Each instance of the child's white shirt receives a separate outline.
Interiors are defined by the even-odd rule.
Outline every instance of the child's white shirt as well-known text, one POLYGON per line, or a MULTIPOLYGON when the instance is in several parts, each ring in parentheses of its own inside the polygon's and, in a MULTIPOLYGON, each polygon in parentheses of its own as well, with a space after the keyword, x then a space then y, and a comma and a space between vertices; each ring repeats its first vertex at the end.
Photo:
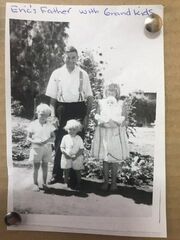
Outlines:
MULTIPOLYGON (((32 139, 40 143, 40 142, 44 142, 45 141, 51 137, 52 131, 53 133, 56 129, 51 123, 47 122, 45 124, 41 125, 38 119, 34 120, 36 121, 31 122, 28 128, 27 129, 28 132, 31 133, 32 133, 32 139)), ((32 143, 32 146, 36 146, 38 144, 32 143)))
POLYGON ((72 137, 72 136, 68 134, 64 136, 61 142, 61 143, 60 147, 65 149, 69 155, 73 155, 77 153, 80 149, 84 149, 84 147, 82 138, 78 135, 77 135, 74 137, 72 137))

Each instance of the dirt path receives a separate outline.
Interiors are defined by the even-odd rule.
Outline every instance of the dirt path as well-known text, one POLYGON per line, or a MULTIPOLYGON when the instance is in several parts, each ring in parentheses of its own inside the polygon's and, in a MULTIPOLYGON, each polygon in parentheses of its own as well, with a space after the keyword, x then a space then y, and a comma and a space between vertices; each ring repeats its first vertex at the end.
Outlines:
POLYGON ((133 187, 122 186, 118 186, 118 191, 115 193, 105 193, 100 190, 101 183, 83 180, 82 187, 82 191, 78 192, 70 189, 67 190, 63 189, 64 185, 59 183, 49 186, 49 188, 45 193, 42 189, 40 192, 32 192, 32 169, 14 167, 14 204, 15 210, 21 213, 51 214, 64 215, 99 216, 108 216, 121 217, 119 216, 128 217, 142 217, 150 216, 152 208, 151 209, 152 193, 149 191, 139 190, 133 187))

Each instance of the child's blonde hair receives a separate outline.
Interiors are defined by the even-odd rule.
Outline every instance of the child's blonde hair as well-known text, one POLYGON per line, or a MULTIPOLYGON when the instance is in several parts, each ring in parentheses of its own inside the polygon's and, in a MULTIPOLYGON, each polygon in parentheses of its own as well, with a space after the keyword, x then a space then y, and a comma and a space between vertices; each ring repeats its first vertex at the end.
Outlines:
POLYGON ((37 113, 42 112, 50 116, 51 114, 51 108, 46 104, 42 103, 38 105, 36 109, 36 113, 39 114, 37 113))
POLYGON ((79 133, 82 129, 82 123, 81 125, 80 121, 73 119, 69 120, 68 120, 65 127, 63 128, 67 131, 69 130, 67 129, 73 128, 77 129, 79 133))
POLYGON ((115 83, 111 83, 107 85, 106 84, 104 91, 104 97, 106 97, 107 91, 114 91, 116 94, 115 98, 118 100, 120 99, 120 88, 119 84, 115 83))

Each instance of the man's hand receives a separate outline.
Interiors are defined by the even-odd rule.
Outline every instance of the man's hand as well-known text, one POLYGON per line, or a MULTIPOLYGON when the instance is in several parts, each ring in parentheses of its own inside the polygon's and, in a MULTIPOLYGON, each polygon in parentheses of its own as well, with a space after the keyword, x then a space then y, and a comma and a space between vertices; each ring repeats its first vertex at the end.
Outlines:
POLYGON ((88 125, 90 112, 91 112, 94 99, 93 96, 89 96, 88 98, 87 96, 87 102, 86 100, 87 108, 87 113, 84 119, 83 124, 85 131, 87 129, 88 125))
POLYGON ((59 127, 59 121, 57 117, 54 116, 50 118, 50 121, 56 129, 57 128, 59 127))

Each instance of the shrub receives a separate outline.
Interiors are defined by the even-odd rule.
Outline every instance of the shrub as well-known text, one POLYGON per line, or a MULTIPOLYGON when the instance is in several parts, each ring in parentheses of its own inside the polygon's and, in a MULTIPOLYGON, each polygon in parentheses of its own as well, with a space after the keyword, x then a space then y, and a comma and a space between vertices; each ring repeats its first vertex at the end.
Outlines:
POLYGON ((23 112, 24 112, 24 108, 20 101, 16 100, 15 101, 12 97, 11 100, 11 114, 15 116, 22 116, 23 112))
POLYGON ((153 177, 154 159, 149 155, 142 155, 136 152, 131 152, 130 154, 130 158, 123 162, 122 167, 118 174, 118 178, 119 182, 126 184, 139 186, 143 185, 147 185, 151 186, 152 185, 153 177))
POLYGON ((17 126, 13 128, 12 133, 12 144, 13 142, 12 149, 12 157, 13 161, 22 161, 26 159, 28 159, 29 155, 29 151, 30 143, 29 144, 26 140, 26 136, 27 136, 25 128, 19 124, 17 126))
MULTIPOLYGON (((147 155, 142 155, 136 152, 131 152, 130 154, 130 158, 123 162, 118 172, 118 176, 117 181, 124 184, 138 186, 152 186, 153 178, 153 171, 154 165, 153 160, 154 160, 151 156, 147 155)), ((102 161, 100 161, 91 157, 89 151, 87 151, 85 155, 85 160, 84 169, 82 172, 82 176, 94 179, 101 179, 103 178, 103 174, 102 169, 103 169, 103 165, 102 161)))

